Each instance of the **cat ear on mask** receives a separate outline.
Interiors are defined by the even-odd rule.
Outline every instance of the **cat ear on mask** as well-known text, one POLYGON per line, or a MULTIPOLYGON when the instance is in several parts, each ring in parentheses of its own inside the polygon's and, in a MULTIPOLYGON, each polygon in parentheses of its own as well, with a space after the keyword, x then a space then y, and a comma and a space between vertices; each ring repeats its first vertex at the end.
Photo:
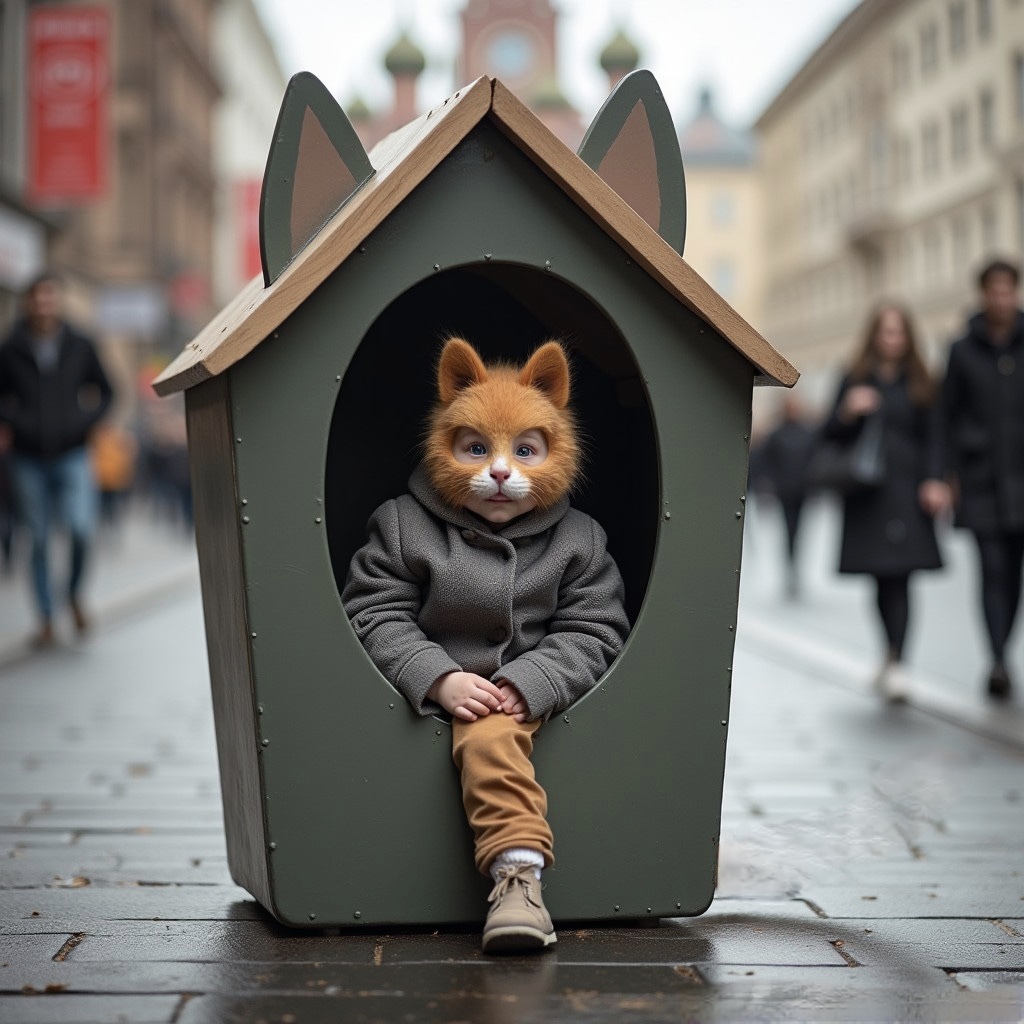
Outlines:
POLYGON ((677 137, 670 113, 661 90, 650 70, 637 70, 624 77, 599 111, 580 145, 578 155, 592 169, 675 250, 682 255, 685 238, 686 212, 684 170, 677 137))
POLYGON ((286 88, 268 156, 260 200, 259 229, 264 282, 268 287, 339 209, 376 172, 345 113, 322 82, 308 71, 293 75, 286 88))
POLYGON ((440 401, 444 404, 448 404, 454 400, 462 390, 472 385, 484 382, 488 375, 485 365, 476 351, 469 343, 460 338, 451 338, 446 343, 442 351, 438 367, 438 393, 440 401))
POLYGON ((561 409, 568 405, 570 390, 570 371, 564 350, 558 342, 549 341, 536 350, 527 362, 519 375, 519 383, 525 386, 534 387, 543 392, 556 408, 561 409))

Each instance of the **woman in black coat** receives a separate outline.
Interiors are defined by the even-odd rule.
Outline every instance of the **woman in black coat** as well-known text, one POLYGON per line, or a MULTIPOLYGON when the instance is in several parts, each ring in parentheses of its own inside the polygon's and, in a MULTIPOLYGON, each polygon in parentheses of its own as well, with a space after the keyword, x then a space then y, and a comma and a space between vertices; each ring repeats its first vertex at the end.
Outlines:
POLYGON ((839 572, 869 574, 875 578, 877 607, 887 643, 887 654, 874 684, 890 700, 906 699, 907 679, 901 664, 909 619, 909 579, 912 571, 942 568, 932 517, 950 505, 950 490, 942 480, 943 460, 938 392, 920 356, 911 319, 907 311, 893 303, 878 307, 870 320, 862 348, 840 386, 831 414, 823 427, 826 438, 853 443, 872 416, 881 418, 885 474, 880 486, 845 497, 839 572))

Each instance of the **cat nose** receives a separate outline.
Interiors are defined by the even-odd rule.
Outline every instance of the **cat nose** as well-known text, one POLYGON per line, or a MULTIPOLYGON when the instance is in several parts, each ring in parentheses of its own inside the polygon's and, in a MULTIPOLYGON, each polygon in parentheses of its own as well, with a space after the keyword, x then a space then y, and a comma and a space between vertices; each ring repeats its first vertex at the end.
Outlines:
POLYGON ((508 480, 511 474, 510 470, 504 466, 495 464, 490 467, 490 476, 500 484, 508 480))

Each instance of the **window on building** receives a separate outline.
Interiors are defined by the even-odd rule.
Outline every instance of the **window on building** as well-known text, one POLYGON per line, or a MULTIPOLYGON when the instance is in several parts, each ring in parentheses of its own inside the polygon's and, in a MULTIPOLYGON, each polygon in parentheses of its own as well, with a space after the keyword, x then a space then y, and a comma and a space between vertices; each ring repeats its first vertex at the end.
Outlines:
POLYGON ((953 269, 953 276, 960 281, 966 278, 970 259, 970 252, 969 223, 966 216, 959 214, 953 218, 951 230, 953 269))
POLYGON ((983 41, 990 38, 992 31, 992 7, 991 0, 976 0, 977 30, 979 40, 983 41))
POLYGON ((952 55, 960 55, 965 51, 967 43, 966 24, 966 10, 964 0, 957 0, 951 3, 948 10, 949 17, 950 51, 952 55))
POLYGON ((1014 92, 1015 112, 1018 123, 1024 124, 1024 53, 1017 52, 1013 59, 1013 74, 1014 92))
POLYGON ((933 120, 926 123, 922 126, 921 145, 922 175, 926 178, 934 178, 940 171, 940 135, 938 122, 933 120))
POLYGON ((969 140, 968 133, 968 110, 966 104, 960 104, 951 111, 950 120, 950 151, 952 162, 956 164, 961 164, 967 160, 969 140))
POLYGON ((923 76, 927 76, 937 71, 939 54, 938 41, 938 25, 934 22, 928 22, 920 31, 920 60, 921 72, 923 76))
POLYGON ((1018 249, 1024 253, 1024 178, 1017 180, 1016 187, 1017 223, 1018 249))
POLYGON ((893 46, 891 54, 892 81, 894 89, 900 90, 905 88, 909 85, 911 74, 911 63, 909 47, 902 41, 897 41, 893 46))
POLYGON ((989 149, 995 142, 995 116, 994 95, 991 89, 986 88, 982 90, 979 96, 978 112, 979 116, 979 142, 982 148, 989 149))
POLYGON ((718 226, 729 226, 735 222, 735 204, 733 196, 726 192, 720 192, 713 195, 711 203, 711 217, 712 223, 718 226))
POLYGON ((997 249, 998 237, 998 227, 995 209, 990 205, 986 205, 982 211, 981 218, 981 236, 983 253, 986 258, 997 249))
POLYGON ((712 285, 719 294, 728 301, 735 297, 736 287, 736 271, 733 261, 728 259, 718 259, 714 264, 712 274, 712 285))

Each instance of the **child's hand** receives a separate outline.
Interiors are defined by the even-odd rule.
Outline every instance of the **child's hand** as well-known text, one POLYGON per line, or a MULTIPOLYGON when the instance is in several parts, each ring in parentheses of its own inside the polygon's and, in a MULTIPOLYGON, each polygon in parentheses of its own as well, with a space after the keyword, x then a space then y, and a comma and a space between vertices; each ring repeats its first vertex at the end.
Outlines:
POLYGON ((518 689, 509 681, 503 680, 498 687, 502 700, 500 710, 507 714, 511 714, 516 722, 525 722, 529 711, 525 701, 518 689))
POLYGON ((481 716, 486 716, 493 710, 498 710, 505 698, 500 689, 492 682, 474 673, 459 671, 455 671, 442 676, 432 684, 426 696, 440 705, 453 716, 472 722, 481 716))

